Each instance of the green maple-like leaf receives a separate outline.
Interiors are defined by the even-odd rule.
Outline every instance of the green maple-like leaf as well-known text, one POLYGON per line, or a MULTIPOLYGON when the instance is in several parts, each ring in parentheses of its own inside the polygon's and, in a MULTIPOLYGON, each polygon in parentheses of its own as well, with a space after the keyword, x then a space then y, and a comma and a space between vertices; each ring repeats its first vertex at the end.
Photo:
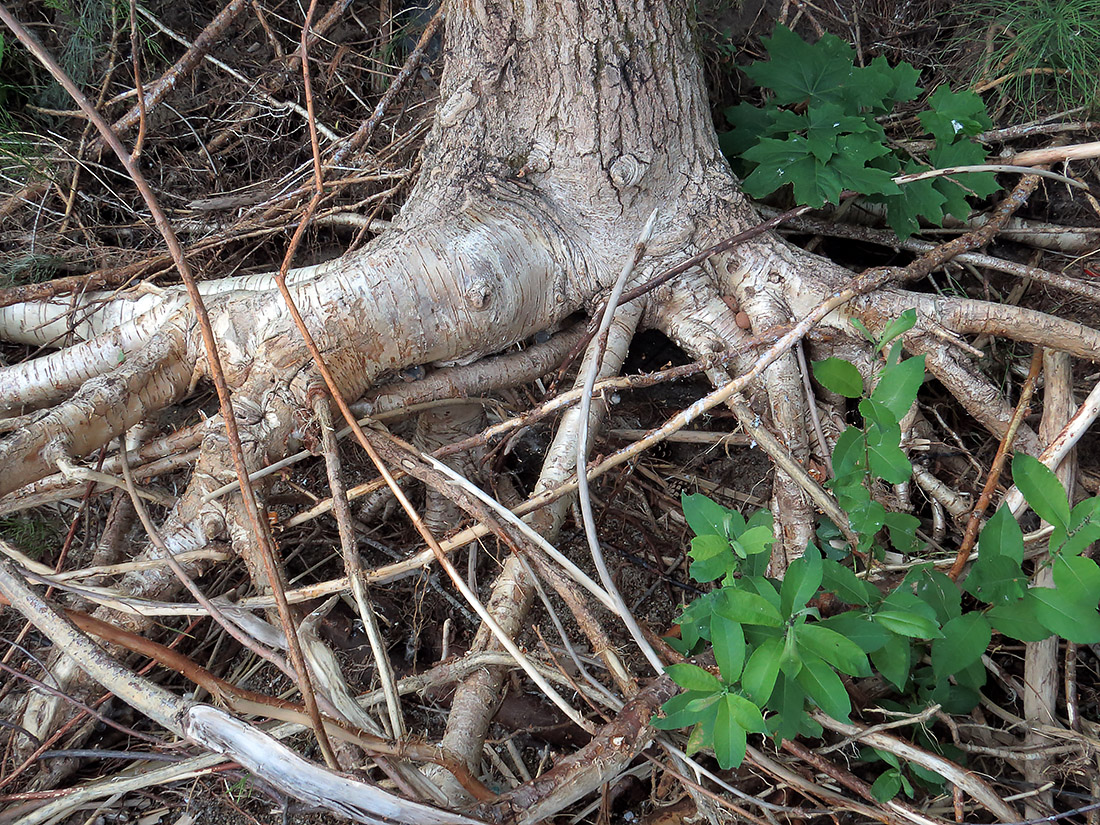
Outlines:
MULTIPOLYGON (((770 105, 761 111, 743 104, 725 110, 733 129, 719 140, 744 180, 743 188, 751 197, 765 197, 789 184, 796 203, 817 208, 828 202, 837 203, 843 190, 855 191, 887 206, 887 223, 903 238, 918 232, 922 220, 941 226, 946 213, 965 219, 971 208, 968 197, 985 197, 999 189, 993 173, 960 173, 913 182, 900 187, 892 179, 902 170, 903 156, 894 150, 876 116, 891 112, 897 103, 917 98, 919 71, 905 62, 892 67, 881 55, 864 68, 855 66, 855 52, 846 42, 827 34, 811 45, 783 26, 777 26, 772 37, 764 40, 770 60, 749 65, 744 71, 759 84, 773 91, 770 105)), ((905 173, 985 163, 986 151, 970 138, 992 125, 980 97, 971 92, 954 93, 944 85, 927 98, 928 110, 919 116, 922 124, 937 140, 929 155, 931 167, 909 159, 905 173)))
POLYGON ((844 135, 878 131, 883 139, 885 136, 880 127, 872 121, 848 114, 846 109, 833 102, 812 103, 806 114, 808 126, 806 136, 810 146, 810 150, 819 161, 826 164, 837 152, 838 139, 844 135))
POLYGON ((855 53, 851 46, 833 35, 826 34, 815 44, 810 44, 784 26, 778 25, 772 36, 763 41, 771 59, 766 62, 756 62, 744 70, 757 84, 771 89, 774 94, 773 103, 778 106, 793 105, 808 101, 841 101, 852 86, 855 53))
POLYGON ((722 150, 729 158, 736 158, 741 156, 758 142, 762 135, 769 134, 772 121, 770 115, 772 110, 762 109, 747 103, 741 103, 725 109, 724 114, 732 129, 720 135, 719 139, 722 150))
POLYGON ((837 202, 843 187, 837 172, 829 168, 814 157, 809 141, 804 137, 794 135, 785 140, 765 139, 745 153, 744 157, 760 165, 743 181, 743 190, 754 197, 763 197, 789 183, 793 186, 795 199, 798 203, 818 207, 827 202, 837 202))
MULTIPOLYGON (((887 221, 895 233, 901 238, 906 238, 920 230, 920 218, 924 218, 931 223, 938 225, 942 223, 944 212, 943 207, 947 200, 946 196, 936 187, 934 180, 927 179, 906 183, 901 186, 899 194, 881 198, 887 209, 887 221)), ((906 170, 906 174, 920 169, 914 165, 906 170)))
POLYGON ((881 54, 873 60, 867 68, 859 70, 859 80, 864 81, 874 77, 876 95, 880 94, 882 103, 875 110, 880 113, 886 113, 892 110, 895 102, 905 102, 913 100, 920 94, 921 90, 917 84, 920 74, 919 70, 907 62, 902 62, 892 67, 881 54))
POLYGON ((838 203, 841 192, 846 188, 869 194, 895 194, 901 190, 892 180, 890 172, 869 164, 891 151, 871 133, 827 135, 819 128, 813 138, 793 135, 784 140, 765 138, 744 154, 745 158, 759 165, 744 181, 744 190, 754 197, 762 197, 790 183, 797 203, 817 207, 827 202, 838 203))
POLYGON ((992 126, 992 122, 987 113, 985 105, 980 96, 971 91, 953 92, 945 85, 938 88, 927 100, 928 109, 919 115, 920 122, 935 138, 938 144, 951 144, 962 137, 975 135, 992 126))
MULTIPOLYGON (((986 162, 988 154, 984 147, 970 140, 962 140, 952 143, 938 143, 929 153, 929 162, 936 168, 948 168, 957 166, 980 165, 986 162)), ((958 181, 962 183, 978 197, 986 197, 1002 188, 996 183, 994 172, 976 172, 974 173, 963 173, 957 176, 958 181)))
POLYGON ((888 195, 900 193, 900 187, 893 182, 891 172, 873 165, 872 161, 889 154, 890 150, 882 141, 877 139, 871 134, 854 134, 841 136, 837 142, 838 152, 829 165, 836 172, 846 188, 867 195, 888 195))
MULTIPOLYGON (((967 200, 968 196, 984 197, 1000 189, 993 173, 977 172, 979 173, 961 173, 933 179, 933 187, 945 197, 943 211, 964 221, 969 215, 971 208, 967 200)), ((981 146, 968 140, 962 140, 953 144, 945 145, 938 144, 929 154, 930 162, 937 168, 947 168, 958 166, 984 164, 986 157, 986 152, 981 146)))

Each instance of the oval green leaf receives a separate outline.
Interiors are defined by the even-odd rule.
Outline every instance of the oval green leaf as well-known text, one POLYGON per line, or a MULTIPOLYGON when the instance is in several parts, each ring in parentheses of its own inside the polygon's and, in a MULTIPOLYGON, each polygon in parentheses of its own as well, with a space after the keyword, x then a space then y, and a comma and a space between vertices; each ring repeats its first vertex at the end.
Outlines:
POLYGON ((904 690, 909 677, 911 664, 911 644, 908 637, 891 634, 889 640, 879 649, 870 654, 870 658, 880 673, 899 690, 904 690))
POLYGON ((703 494, 682 494, 681 501, 685 519, 696 536, 715 535, 727 538, 738 533, 744 526, 744 520, 741 514, 719 504, 703 494))
POLYGON ((1100 597, 1100 566, 1090 558, 1075 556, 1057 558, 1053 565, 1053 576, 1056 587, 1074 601, 1095 608, 1100 597))
POLYGON ((991 640, 992 632, 988 621, 985 616, 978 612, 969 612, 950 620, 943 627, 943 638, 934 640, 931 652, 933 671, 938 679, 943 679, 962 670, 980 659, 987 649, 991 640))
POLYGON ((1021 528, 1009 509, 1002 506, 996 511, 983 528, 979 537, 978 544, 981 558, 1003 556, 1022 564, 1024 548, 1023 534, 1021 528))
POLYGON ((847 721, 851 708, 850 699, 841 679, 827 663, 814 656, 803 656, 802 667, 797 676, 798 683, 815 704, 830 716, 841 721, 847 721))
POLYGON ((689 573, 696 581, 705 582, 712 581, 726 575, 735 567, 736 563, 728 540, 715 534, 705 534, 691 539, 691 547, 689 554, 693 560, 689 568, 689 573))
MULTIPOLYGON (((888 321, 884 327, 877 343, 881 349, 901 335, 914 327, 916 323, 916 308, 910 308, 901 313, 898 317, 888 321)), ((872 68, 866 71, 875 71, 875 64, 879 62, 879 57, 872 64, 872 68)), ((900 64, 895 70, 903 68, 909 64, 900 64)))
POLYGON ((687 691, 673 697, 662 705, 663 717, 655 717, 650 723, 655 727, 662 730, 675 730, 695 724, 714 712, 705 701, 716 702, 721 695, 717 693, 701 694, 695 691, 687 691))
POLYGON ((797 644, 804 650, 808 650, 839 670, 851 676, 868 677, 871 673, 866 654, 856 643, 836 632, 820 625, 808 623, 796 629, 797 644))
POLYGON ((722 690, 722 685, 719 679, 708 671, 696 665, 688 663, 678 663, 666 667, 665 671, 676 684, 690 691, 713 692, 718 692, 722 690))
POLYGON ((862 378, 857 368, 851 362, 835 357, 831 357, 824 360, 813 362, 812 369, 815 378, 825 388, 848 398, 862 398, 864 388, 862 378))
POLYGON ((740 623, 776 627, 782 625, 782 617, 774 605, 762 596, 731 586, 722 589, 715 605, 715 611, 731 621, 740 623))
POLYGON ((884 803, 890 801, 898 794, 901 789, 901 774, 899 770, 895 768, 891 768, 881 774, 871 786, 871 794, 877 802, 884 803))
POLYGON ((713 744, 715 755, 721 767, 726 770, 739 766, 744 758, 746 750, 746 732, 733 718, 728 700, 728 694, 719 704, 713 731, 713 744))
POLYGON ((863 652, 870 653, 881 648, 894 635, 881 626, 876 624, 865 615, 853 611, 849 611, 823 620, 819 624, 835 631, 858 645, 863 652))
POLYGON ((783 648, 783 640, 776 638, 764 640, 752 653, 744 667, 740 686, 750 698, 760 706, 764 706, 772 695, 778 674, 783 648))
POLYGON ((1051 470, 1032 456, 1022 453, 1017 453, 1013 460, 1012 467, 1013 480, 1034 512, 1047 522, 1064 530, 1068 528, 1070 508, 1065 489, 1051 470))
POLYGON ((835 594, 842 601, 848 604, 867 606, 880 597, 879 590, 865 580, 858 578, 852 570, 831 559, 823 559, 823 578, 822 582, 824 589, 835 594))
POLYGON ((1040 641, 1050 636, 1051 632, 1045 628, 1036 615, 1037 602, 1030 591, 1026 591, 1023 596, 1010 603, 995 606, 986 613, 987 617, 994 628, 1004 635, 1017 640, 1027 642, 1040 641))
POLYGON ((917 393, 924 380, 924 355, 918 357, 907 359, 892 367, 883 370, 881 377, 870 397, 890 410, 898 421, 904 417, 916 399, 917 393))
POLYGON ((794 560, 789 566, 782 583, 780 592, 782 614, 788 617, 802 609, 817 592, 823 580, 823 566, 820 551, 810 543, 802 556, 794 560))
POLYGON ((744 556, 751 556, 767 552, 775 541, 774 530, 771 526, 758 525, 747 529, 736 538, 734 543, 742 549, 744 556))
POLYGON ((915 578, 915 595, 931 607, 935 612, 937 619, 942 625, 961 615, 961 594, 957 584, 944 574, 931 568, 927 568, 920 571, 915 578))
POLYGON ((934 621, 915 613, 897 610, 884 610, 873 613, 873 620, 892 632, 905 637, 924 639, 932 639, 941 638, 942 634, 934 621))
POLYGON ((740 695, 729 693, 724 698, 729 709, 731 719, 746 731, 754 733, 767 733, 767 728, 760 709, 755 703, 740 695))
POLYGON ((1100 644, 1100 615, 1096 611, 1095 605, 1091 606, 1073 601, 1058 589, 1040 588, 1032 588, 1029 592, 1035 600, 1035 613, 1040 623, 1051 632, 1071 642, 1079 644, 1100 644))
POLYGON ((1057 558, 1053 566, 1053 576, 1056 589, 1033 588, 1028 592, 1035 601, 1036 616, 1046 628, 1069 641, 1080 644, 1100 644, 1100 615, 1097 611, 1097 603, 1100 592, 1100 568, 1093 560, 1082 557, 1057 558))
POLYGON ((1004 556, 985 556, 984 550, 964 581, 964 589, 986 602, 994 605, 1011 603, 1022 597, 1026 589, 1028 579, 1019 562, 1004 556))
POLYGON ((744 634, 740 623, 729 619, 718 612, 711 615, 710 627, 711 637, 715 658, 724 681, 729 684, 733 684, 740 678, 745 658, 746 648, 744 634))

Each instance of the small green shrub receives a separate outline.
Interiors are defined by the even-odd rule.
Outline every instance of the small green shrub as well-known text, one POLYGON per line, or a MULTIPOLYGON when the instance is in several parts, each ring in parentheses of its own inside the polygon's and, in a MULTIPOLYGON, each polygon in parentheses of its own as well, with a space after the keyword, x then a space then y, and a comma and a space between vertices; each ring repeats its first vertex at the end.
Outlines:
MULTIPOLYGON (((858 536, 859 548, 810 545, 779 582, 766 575, 774 534, 770 512, 759 510, 748 518, 699 494, 682 496, 684 514, 692 533, 690 575, 699 582, 718 582, 718 586, 686 606, 680 618, 680 638, 667 641, 686 657, 712 651, 716 669, 692 663, 672 664, 666 671, 684 691, 668 701, 654 724, 661 729, 691 728, 689 750, 712 749, 722 768, 734 768, 743 760, 749 734, 767 734, 778 740, 822 733, 806 709, 815 706, 834 719, 847 720, 852 708, 842 677, 861 678, 877 673, 897 690, 897 699, 882 704, 912 714, 936 702, 948 713, 967 713, 976 706, 987 675, 982 660, 995 632, 1025 642, 1056 635, 1079 644, 1100 643, 1100 565, 1080 553, 1100 536, 1100 496, 1071 507, 1061 484, 1051 471, 1031 456, 1017 455, 1012 464, 1013 479, 1034 511, 1054 527, 1045 556, 1035 563, 1052 567, 1054 588, 1028 587, 1022 530, 1006 508, 998 509, 979 536, 979 556, 961 586, 928 563, 915 565, 898 585, 885 593, 865 578, 857 560, 882 554, 881 533, 902 553, 915 550, 917 518, 889 512, 872 496, 876 482, 907 482, 912 468, 900 447, 900 421, 914 402, 924 374, 922 358, 902 360, 896 338, 913 325, 914 315, 908 311, 873 341, 878 351, 887 353, 869 392, 854 365, 834 359, 814 364, 815 377, 828 388, 859 401, 862 424, 848 427, 834 448, 834 489, 858 536), (846 607, 824 618, 819 607, 824 593, 846 607)), ((864 760, 888 763, 872 790, 883 801, 903 791, 912 796, 915 784, 935 789, 944 783, 942 777, 880 751, 866 750, 864 760)), ((963 755, 914 726, 913 737, 923 746, 960 760, 963 755)))
POLYGON ((924 356, 900 361, 901 343, 897 339, 916 324, 916 312, 910 309, 886 326, 881 336, 874 336, 861 324, 857 325, 879 354, 890 350, 873 391, 866 394, 861 375, 852 363, 836 358, 830 358, 813 364, 814 377, 825 387, 847 398, 862 398, 858 406, 863 426, 849 426, 838 439, 833 454, 834 477, 830 484, 853 529, 860 537, 860 550, 869 550, 874 537, 885 525, 896 549, 904 554, 912 551, 919 520, 909 514, 888 512, 871 494, 876 479, 893 484, 907 482, 913 469, 901 446, 900 422, 911 406, 924 377, 924 356))
POLYGON ((764 41, 771 59, 744 67, 749 77, 772 93, 764 109, 743 103, 729 108, 724 112, 733 129, 720 136, 722 147, 743 177, 743 190, 760 199, 790 184, 796 203, 815 207, 838 202, 843 190, 852 190, 886 206, 888 223, 901 238, 918 231, 920 218, 940 226, 946 213, 964 219, 970 214, 967 196, 984 197, 1000 189, 992 173, 968 173, 916 181, 900 186, 892 179, 902 174, 984 163, 987 151, 971 137, 992 126, 981 98, 971 92, 953 92, 943 85, 930 94, 918 119, 924 133, 935 142, 925 161, 903 151, 886 133, 879 119, 922 94, 918 71, 906 62, 891 67, 883 57, 875 58, 868 67, 856 67, 854 49, 839 38, 826 34, 812 46, 784 26, 777 26, 772 37, 764 41))

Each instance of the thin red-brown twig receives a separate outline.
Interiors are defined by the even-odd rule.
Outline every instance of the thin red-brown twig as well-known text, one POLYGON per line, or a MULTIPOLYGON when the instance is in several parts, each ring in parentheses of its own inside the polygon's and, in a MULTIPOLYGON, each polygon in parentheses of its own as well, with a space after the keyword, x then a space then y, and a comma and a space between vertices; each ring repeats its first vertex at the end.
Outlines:
MULTIPOLYGON (((5 787, 37 762, 39 757, 56 743, 66 737, 72 729, 83 723, 87 712, 83 705, 75 703, 82 709, 57 728, 51 736, 39 744, 38 748, 27 756, 23 763, 0 779, 0 788, 5 787)), ((194 619, 185 630, 174 638, 167 649, 174 647, 187 637, 194 628, 203 619, 194 619)), ((113 694, 107 691, 91 704, 92 712, 112 698, 113 694)), ((143 738, 162 746, 167 745, 163 741, 150 737, 146 734, 134 733, 139 738, 143 738)), ((144 676, 155 662, 150 662, 137 673, 144 676)), ((62 694, 66 700, 76 702, 66 694, 62 694)), ((17 795, 9 795, 13 798, 17 795)))
MULTIPOLYGON (((356 151, 369 143, 392 102, 404 87, 420 65, 426 52, 428 44, 438 31, 444 18, 444 6, 441 7, 427 25, 416 45, 367 120, 362 122, 355 133, 333 151, 328 163, 330 167, 338 166, 356 151)), ((267 202, 263 218, 270 221, 278 212, 281 205, 293 200, 308 191, 308 186, 302 186, 280 196, 277 202, 267 202)), ((314 130, 312 114, 309 119, 311 132, 314 130)), ((307 111, 313 111, 307 104, 307 111)), ((310 138, 315 142, 315 136, 310 138)))
POLYGON ((24 680, 40 691, 62 698, 103 723, 125 734, 156 745, 164 745, 165 741, 122 724, 62 691, 49 685, 42 681, 6 664, 0 663, 0 669, 13 676, 24 680))
POLYGON ((965 532, 954 562, 947 576, 956 581, 968 562, 978 535, 982 516, 988 506, 997 487, 1001 472, 1011 453, 1011 448, 1017 431, 1028 411, 1028 404, 1034 391, 1043 361, 1043 348, 1037 347, 1033 354, 1028 374, 1022 386, 1019 400, 1003 437, 1000 442, 980 497, 970 514, 965 532))
MULTIPOLYGON (((312 110, 308 63, 305 59, 303 65, 314 165, 315 193, 295 234, 275 280, 286 305, 332 398, 358 441, 390 488, 416 530, 428 546, 437 561, 458 589, 466 596, 483 620, 492 627, 495 623, 467 587, 433 534, 395 480, 382 456, 356 419, 297 308, 286 282, 286 276, 293 255, 312 213, 323 194, 323 172, 312 110)), ((554 702, 578 725, 587 730, 590 726, 529 664, 517 646, 507 636, 497 634, 503 646, 511 652, 521 666, 554 702)), ((306 47, 303 33, 303 53, 306 47)))

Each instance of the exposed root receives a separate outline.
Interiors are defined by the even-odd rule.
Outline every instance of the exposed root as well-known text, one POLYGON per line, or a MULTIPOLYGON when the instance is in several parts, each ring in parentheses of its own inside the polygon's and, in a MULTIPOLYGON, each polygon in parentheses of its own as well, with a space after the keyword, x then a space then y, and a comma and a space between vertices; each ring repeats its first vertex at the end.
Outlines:
POLYGON ((179 354, 182 348, 182 338, 165 333, 158 335, 135 356, 109 373, 85 381, 73 397, 0 441, 0 460, 11 469, 0 481, 0 494, 9 492, 47 475, 55 469, 59 459, 87 455, 107 443, 110 439, 138 423, 152 413, 178 400, 186 391, 192 371, 179 354))
MULTIPOLYGON (((1043 640, 1027 643, 1024 654, 1023 697, 1024 718, 1034 725, 1061 727, 1057 712, 1059 689, 1059 654, 1060 640, 1055 635, 1043 640)), ((1074 413, 1072 369, 1070 358, 1064 353, 1046 352, 1043 359, 1044 390, 1043 415, 1039 429, 1039 442, 1045 446, 1053 440, 1074 413)), ((1071 450, 1055 469, 1055 475, 1072 496, 1077 473, 1077 450, 1071 450)), ((1052 759, 1039 757, 1025 762, 1023 772, 1025 779, 1038 784, 1050 771, 1052 759)), ((1030 818, 1042 816, 1053 807, 1053 795, 1046 791, 1027 803, 1025 814, 1030 818)), ((1041 587, 1054 587, 1052 568, 1042 567, 1033 578, 1033 585, 1041 587)), ((1027 733, 1022 744, 1025 748, 1045 744, 1046 736, 1033 730, 1027 733)))
MULTIPOLYGON (((782 552, 773 553, 773 572, 779 575, 800 553, 812 536, 814 521, 810 505, 811 500, 842 529, 847 529, 847 519, 833 498, 805 469, 809 453, 807 417, 801 379, 791 395, 789 367, 799 368, 792 353, 789 359, 781 361, 788 369, 777 371, 774 365, 763 374, 763 387, 768 399, 773 399, 768 425, 741 400, 734 397, 727 402, 744 428, 762 447, 777 465, 776 484, 782 479, 781 487, 773 487, 771 508, 777 527, 777 538, 783 536, 782 552), (773 434, 771 428, 779 432, 779 437, 773 434)), ((715 293, 705 304, 706 312, 692 306, 686 316, 680 307, 670 308, 663 314, 663 324, 673 338, 695 357, 705 359, 730 346, 743 350, 743 355, 733 363, 748 363, 750 335, 737 326, 735 312, 715 293)), ((707 372, 716 388, 728 384, 733 378, 727 371, 715 368, 707 372)))
POLYGON ((884 319, 895 317, 906 309, 916 308, 926 328, 938 327, 959 335, 993 335, 1067 353, 1087 360, 1100 361, 1100 330, 1042 312, 997 303, 950 297, 935 297, 892 290, 884 290, 869 296, 864 296, 853 304, 853 311, 873 329, 880 329, 884 319))

